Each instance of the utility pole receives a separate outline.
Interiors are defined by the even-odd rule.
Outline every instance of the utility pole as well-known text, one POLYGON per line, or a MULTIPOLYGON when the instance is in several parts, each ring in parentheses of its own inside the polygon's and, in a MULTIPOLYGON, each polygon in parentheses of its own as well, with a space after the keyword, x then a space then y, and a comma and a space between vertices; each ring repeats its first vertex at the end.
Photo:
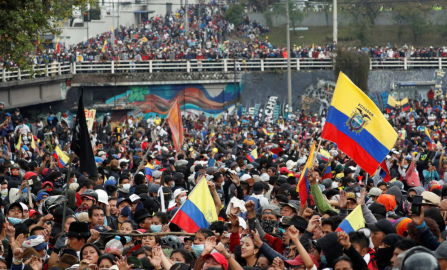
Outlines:
POLYGON ((337 44, 338 42, 338 27, 337 10, 337 0, 333 0, 333 42, 334 40, 337 44))
POLYGON ((185 19, 185 34, 188 39, 189 27, 189 13, 188 0, 185 0, 185 15, 184 13, 185 19))
MULTIPOLYGON (((112 27, 113 29, 115 25, 114 24, 114 19, 115 15, 114 10, 114 2, 112 2, 112 27)), ((111 34, 112 49, 114 50, 115 49, 114 34, 114 28, 113 31, 111 34)))
POLYGON ((120 20, 119 22, 120 18, 120 0, 118 0, 117 12, 118 14, 117 18, 118 20, 117 29, 119 29, 120 25, 120 20))
POLYGON ((290 32, 289 13, 289 2, 290 1, 286 0, 286 17, 287 25, 286 23, 287 30, 286 28, 287 38, 287 71, 288 91, 288 102, 290 109, 292 106, 292 91, 291 72, 291 65, 290 60, 291 56, 290 43, 290 32))

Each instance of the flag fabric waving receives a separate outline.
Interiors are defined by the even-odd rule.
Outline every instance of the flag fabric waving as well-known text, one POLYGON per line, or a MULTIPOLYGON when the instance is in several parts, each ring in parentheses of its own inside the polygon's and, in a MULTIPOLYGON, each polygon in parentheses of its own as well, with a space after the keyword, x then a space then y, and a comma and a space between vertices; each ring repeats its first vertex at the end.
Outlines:
POLYGON ((331 167, 331 163, 329 162, 323 175, 323 179, 328 179, 326 178, 332 179, 333 176, 331 167))
POLYGON ((252 150, 250 153, 249 152, 246 156, 247 159, 251 162, 253 162, 258 158, 257 149, 252 150))
POLYGON ((205 177, 203 177, 198 184, 194 189, 189 195, 187 199, 181 206, 172 219, 171 222, 177 225, 184 230, 189 233, 194 233, 198 230, 202 228, 209 228, 211 223, 218 220, 218 218, 214 202, 207 184, 205 177))
POLYGON ((66 164, 67 165, 69 161, 69 157, 63 153, 63 152, 59 147, 59 146, 54 147, 53 156, 56 160, 58 162, 59 168, 63 168, 66 164))
POLYGON ((358 205, 340 224, 338 228, 337 227, 336 232, 341 231, 343 231, 349 234, 350 232, 357 231, 360 229, 365 227, 365 221, 364 219, 362 210, 361 205, 358 205))
POLYGON ((391 179, 391 178, 388 168, 386 164, 386 163, 385 159, 384 162, 383 160, 380 166, 381 170, 379 175, 383 178, 384 182, 388 183, 391 179))
POLYGON ((105 53, 103 52, 106 50, 107 46, 107 40, 105 40, 104 44, 101 50, 101 53, 105 53))
POLYGON ((172 106, 168 113, 166 117, 166 121, 167 121, 171 130, 173 140, 175 148, 177 152, 180 151, 183 141, 184 136, 183 133, 183 129, 181 113, 179 104, 177 99, 172 106))
POLYGON ((433 140, 432 140, 428 129, 426 126, 425 131, 425 138, 427 142, 427 146, 428 145, 430 150, 432 150, 433 146, 433 140))
POLYGON ((299 192, 300 202, 301 202, 301 206, 304 207, 309 195, 309 187, 310 185, 307 176, 309 169, 312 168, 313 163, 314 159, 315 149, 316 147, 314 142, 311 149, 305 166, 298 182, 297 189, 296 191, 299 192))
POLYGON ((94 157, 93 152, 86 121, 84 105, 83 104, 83 88, 81 88, 81 94, 79 100, 77 113, 75 127, 72 138, 71 146, 71 150, 79 157, 80 163, 80 173, 87 172, 91 176, 97 176, 97 169, 94 157))
POLYGON ((337 144, 338 148, 350 157, 363 169, 372 176, 377 169, 395 143, 398 135, 371 99, 361 90, 344 74, 340 72, 326 122, 321 137, 337 144))
POLYGON ((58 37, 56 48, 58 55, 60 52, 60 37, 58 37))

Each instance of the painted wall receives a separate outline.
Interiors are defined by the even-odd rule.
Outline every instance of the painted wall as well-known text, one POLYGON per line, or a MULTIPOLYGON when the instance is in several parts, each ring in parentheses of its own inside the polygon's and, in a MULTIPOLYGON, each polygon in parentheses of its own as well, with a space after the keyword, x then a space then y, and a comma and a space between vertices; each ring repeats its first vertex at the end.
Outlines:
MULTIPOLYGON (((207 116, 219 117, 226 108, 232 113, 236 108, 235 104, 240 104, 239 112, 246 115, 253 115, 271 122, 282 116, 286 116, 288 110, 287 93, 287 73, 243 73, 240 86, 235 93, 233 83, 222 83, 165 85, 147 86, 125 86, 113 87, 109 86, 85 87, 84 100, 86 108, 96 108, 99 118, 106 112, 111 112, 112 120, 116 122, 122 122, 126 116, 141 117, 147 118, 151 115, 157 114, 166 115, 170 105, 175 99, 179 99, 183 114, 200 114, 204 111, 207 116)), ((334 72, 330 70, 320 70, 318 71, 302 71, 292 73, 292 109, 297 110, 304 109, 313 113, 319 113, 323 110, 329 108, 335 85, 334 72)), ((444 71, 440 72, 432 69, 402 71, 392 70, 372 70, 369 77, 369 92, 370 96, 382 110, 389 93, 396 95, 395 84, 399 82, 431 82, 437 95, 447 94, 444 86, 447 82, 447 78, 444 71)), ((65 101, 51 104, 53 111, 58 112, 76 113, 76 104, 79 93, 77 87, 72 87, 67 92, 67 97, 65 101)), ((45 118, 49 111, 49 107, 44 105, 24 107, 21 111, 28 117, 33 119, 37 116, 45 118)), ((409 98, 424 99, 429 88, 426 87, 422 90, 409 88, 404 91, 397 92, 402 95, 408 93, 409 98)))

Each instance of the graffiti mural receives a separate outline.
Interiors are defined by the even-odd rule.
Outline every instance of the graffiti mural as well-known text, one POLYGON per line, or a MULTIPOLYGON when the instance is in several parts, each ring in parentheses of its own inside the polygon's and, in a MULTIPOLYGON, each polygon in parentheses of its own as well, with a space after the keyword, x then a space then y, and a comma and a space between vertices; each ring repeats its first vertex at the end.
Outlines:
POLYGON ((335 88, 336 82, 322 79, 315 84, 313 84, 306 88, 301 98, 302 98, 301 102, 302 106, 301 109, 308 110, 314 105, 318 105, 317 113, 321 114, 322 110, 328 111, 332 98, 335 88))
POLYGON ((240 86, 234 92, 234 84, 214 84, 206 87, 200 84, 195 85, 185 85, 133 86, 124 92, 105 100, 106 105, 120 106, 129 109, 126 115, 121 115, 118 117, 112 115, 112 120, 117 121, 123 121, 127 116, 137 118, 148 118, 151 116, 160 115, 162 116, 167 114, 173 102, 178 99, 183 114, 193 114, 198 115, 204 113, 208 117, 212 115, 217 119, 226 110, 233 112, 240 97, 240 86))

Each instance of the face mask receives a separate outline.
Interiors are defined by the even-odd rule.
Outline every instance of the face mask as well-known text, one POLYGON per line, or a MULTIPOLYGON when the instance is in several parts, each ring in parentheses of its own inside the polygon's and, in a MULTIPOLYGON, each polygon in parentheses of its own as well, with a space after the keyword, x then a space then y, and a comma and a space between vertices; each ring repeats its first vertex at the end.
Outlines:
POLYGON ((186 200, 187 197, 185 196, 180 198, 181 204, 183 204, 186 200))
POLYGON ((237 167, 236 170, 238 173, 241 171, 240 167, 237 167))
POLYGON ((192 146, 192 143, 188 143, 189 146, 192 146))
POLYGON ((186 151, 187 151, 187 147, 184 147, 183 150, 186 151))
POLYGON ((175 186, 175 182, 174 182, 171 187, 172 188, 176 187, 175 186))
POLYGON ((378 248, 376 254, 377 265, 379 269, 385 269, 389 264, 390 266, 390 261, 393 256, 393 254, 394 248, 390 247, 386 248, 378 248))
POLYGON ((407 169, 409 165, 404 165, 404 168, 407 169))
POLYGON ((128 191, 129 190, 131 185, 129 184, 124 184, 123 187, 124 190, 128 191))
POLYGON ((127 206, 125 207, 121 210, 121 215, 125 217, 128 217, 130 215, 131 211, 131 209, 127 206))
POLYGON ((218 139, 222 139, 222 136, 218 136, 218 139))
POLYGON ((275 220, 266 220, 262 219, 260 224, 263 230, 271 235, 274 231, 276 227, 276 232, 277 230, 278 232, 277 228, 278 229, 280 222, 275 220))
POLYGON ((151 225, 150 230, 151 228, 151 232, 161 232, 162 230, 162 225, 151 225))
POLYGON ((25 136, 21 139, 25 140, 29 139, 25 136))
POLYGON ((131 237, 129 236, 125 236, 126 242, 127 243, 131 242, 131 237))
POLYGON ((327 265, 327 261, 325 255, 324 255, 320 256, 320 258, 322 263, 327 265))
POLYGON ((2 191, 1 190, 1 195, 2 199, 6 198, 8 195, 8 190, 7 189, 2 191))
POLYGON ((197 254, 196 255, 200 256, 199 255, 203 252, 204 248, 204 244, 197 245, 193 244, 192 247, 193 251, 197 254))
POLYGON ((14 225, 18 224, 22 222, 22 220, 18 218, 8 217, 8 221, 14 225))

